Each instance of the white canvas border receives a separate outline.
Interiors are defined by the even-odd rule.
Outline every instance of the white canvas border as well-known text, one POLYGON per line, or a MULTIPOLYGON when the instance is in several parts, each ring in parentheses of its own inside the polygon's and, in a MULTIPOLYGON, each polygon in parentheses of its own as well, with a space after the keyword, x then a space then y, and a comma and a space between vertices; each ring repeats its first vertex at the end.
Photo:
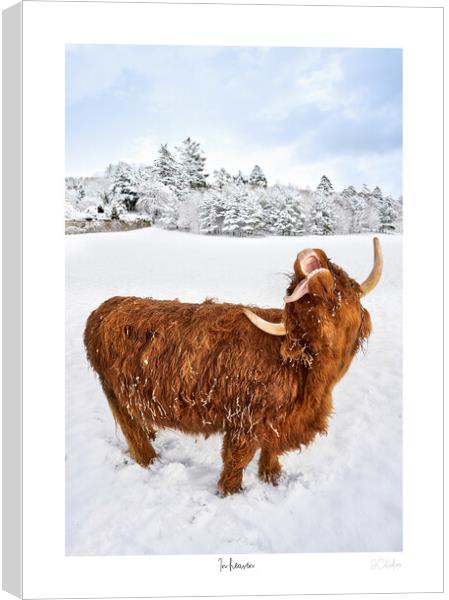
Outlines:
POLYGON ((24 597, 31 598, 249 594, 254 595, 279 594, 440 591, 442 586, 442 431, 434 425, 442 422, 442 330, 442 185, 442 17, 440 9, 193 5, 51 2, 24 1, 24 174, 23 187, 24 277, 23 281, 24 365, 23 399, 24 465, 24 597), (406 208, 404 254, 404 551, 394 555, 402 566, 394 571, 371 571, 372 554, 251 555, 257 569, 243 573, 219 574, 217 556, 65 557, 64 537, 64 231, 63 227, 64 159, 64 49, 65 43, 124 43, 216 45, 261 45, 351 47, 402 47, 404 52, 404 192, 406 208), (432 282, 432 310, 428 300, 417 272, 432 282), (431 247, 433 261, 421 250, 431 247), (430 345, 432 353, 422 352, 430 345))

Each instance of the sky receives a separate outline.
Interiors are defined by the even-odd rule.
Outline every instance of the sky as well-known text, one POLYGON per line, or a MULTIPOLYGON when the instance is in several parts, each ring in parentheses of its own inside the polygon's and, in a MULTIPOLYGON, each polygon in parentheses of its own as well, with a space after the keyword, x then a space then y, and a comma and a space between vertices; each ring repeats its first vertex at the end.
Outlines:
POLYGON ((330 178, 336 191, 353 184, 359 190, 365 183, 370 189, 377 185, 385 192, 397 196, 402 193, 402 51, 398 49, 364 49, 103 45, 67 45, 66 50, 66 176, 87 176, 102 173, 108 164, 123 161, 149 165, 155 160, 161 143, 167 143, 172 150, 188 136, 200 143, 206 157, 207 173, 222 167, 232 173, 249 173, 256 163, 261 166, 270 183, 291 183, 315 189, 324 173, 330 178))

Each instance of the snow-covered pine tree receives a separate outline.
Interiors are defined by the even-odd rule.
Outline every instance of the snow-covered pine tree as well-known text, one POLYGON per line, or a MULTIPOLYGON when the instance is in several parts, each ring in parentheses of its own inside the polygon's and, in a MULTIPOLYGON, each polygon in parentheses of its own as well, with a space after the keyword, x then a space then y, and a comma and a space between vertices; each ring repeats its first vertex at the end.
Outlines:
POLYGON ((396 209, 394 199, 389 195, 381 199, 379 206, 378 212, 379 222, 378 231, 382 233, 393 233, 396 229, 398 217, 398 213, 396 209))
POLYGON ((371 194, 371 190, 369 188, 366 184, 363 184, 363 185, 360 191, 359 190, 359 195, 363 198, 368 202, 368 200, 371 194))
POLYGON ((211 234, 216 234, 220 233, 224 212, 224 206, 222 212, 219 207, 223 205, 222 201, 223 197, 222 191, 211 189, 203 194, 199 207, 199 221, 200 233, 211 234))
POLYGON ((334 190, 332 184, 327 176, 323 175, 314 195, 314 199, 310 215, 310 230, 312 234, 327 235, 334 233, 336 223, 336 219, 334 207, 334 190))
POLYGON ((403 199, 402 195, 397 198, 393 200, 393 206, 395 211, 397 215, 396 226, 395 224, 396 229, 395 229, 398 233, 402 232, 403 228, 403 199))
POLYGON ((360 198, 363 200, 363 218, 361 231, 369 232, 378 231, 379 225, 379 206, 382 199, 382 192, 378 186, 371 191, 365 183, 359 193, 360 198))
POLYGON ((72 190, 75 189, 76 185, 76 178, 72 177, 65 177, 65 187, 66 191, 72 190))
POLYGON ((242 234, 248 236, 256 236, 261 234, 264 230, 263 211, 260 202, 259 196, 250 189, 240 188, 241 198, 240 197, 242 223, 241 230, 242 234))
POLYGON ((237 185, 244 185, 248 183, 248 178, 243 174, 241 170, 239 170, 237 174, 234 176, 233 177, 233 182, 237 185))
POLYGON ((111 199, 110 194, 110 192, 104 191, 103 191, 99 193, 100 202, 103 207, 109 204, 111 199))
POLYGON ((179 216, 178 221, 178 229, 198 233, 200 228, 199 217, 199 207, 203 198, 204 192, 191 190, 178 205, 179 216))
POLYGON ((298 223, 298 216, 290 199, 286 199, 284 206, 280 209, 275 229, 277 234, 285 236, 298 235, 303 233, 303 229, 298 223))
POLYGON ((383 204, 383 195, 380 187, 376 186, 370 193, 367 200, 367 203, 365 219, 365 231, 379 231, 380 223, 380 214, 381 208, 383 204))
POLYGON ((206 179, 209 175, 205 173, 205 165, 206 159, 203 155, 203 152, 198 142, 196 142, 189 137, 187 137, 176 150, 178 151, 179 160, 187 185, 192 189, 203 189, 207 187, 206 179))
POLYGON ((381 201, 383 199, 383 195, 381 189, 377 186, 375 187, 374 187, 371 193, 371 197, 375 198, 377 201, 381 201))
POLYGON ((233 179, 232 175, 225 170, 224 168, 219 168, 221 169, 213 171, 214 183, 215 187, 221 189, 226 185, 230 183, 233 179))
POLYGON ((126 213, 126 209, 124 204, 122 200, 118 197, 114 196, 106 207, 104 207, 104 212, 105 216, 113 220, 117 220, 121 218, 121 216, 126 213))
POLYGON ((323 196, 329 196, 334 193, 334 189, 331 182, 327 176, 323 175, 317 187, 317 192, 323 196))
POLYGON ((182 178, 180 165, 177 162, 175 158, 169 149, 167 144, 161 144, 158 152, 158 156, 154 162, 153 168, 160 182, 174 191, 178 189, 182 178))
POLYGON ((356 192, 355 194, 350 197, 351 219, 350 233, 360 233, 363 228, 364 219, 366 207, 366 198, 361 194, 356 192))
POLYGON ((160 217, 159 215, 158 223, 162 228, 167 229, 178 229, 179 209, 179 201, 175 194, 171 194, 167 200, 161 208, 160 217))
POLYGON ((348 199, 352 199, 357 193, 356 188, 355 190, 354 186, 350 185, 341 192, 342 199, 343 198, 348 199))
POLYGON ((113 180, 115 175, 115 171, 116 171, 118 165, 110 163, 106 168, 105 171, 105 178, 108 179, 113 180))
POLYGON ((268 189, 268 197, 264 202, 264 220, 266 229, 271 233, 278 235, 300 235, 304 233, 305 227, 305 217, 303 209, 299 190, 293 186, 284 186, 276 184, 268 189))
POLYGON ((222 232, 228 235, 236 236, 240 234, 243 223, 238 205, 234 203, 230 203, 225 213, 222 229, 222 232))
POLYGON ((135 167, 124 162, 119 162, 115 170, 110 190, 113 196, 117 201, 122 203, 124 207, 127 211, 134 211, 138 198, 137 188, 139 176, 135 167))
POLYGON ((234 183, 227 186, 223 189, 224 210, 222 232, 229 235, 237 236, 248 233, 248 231, 245 227, 245 219, 248 219, 248 211, 245 207, 248 194, 245 186, 234 183))
POLYGON ((329 235, 334 233, 335 225, 335 216, 332 204, 333 202, 333 196, 324 193, 316 192, 314 204, 313 204, 310 216, 310 231, 312 234, 323 235, 329 235))
POLYGON ((156 172, 149 168, 142 170, 140 180, 137 189, 139 200, 136 206, 136 210, 150 216, 153 223, 158 222, 164 211, 165 205, 176 205, 177 200, 175 192, 171 188, 164 184, 159 180, 156 172))
POLYGON ((256 186, 267 187, 267 180, 260 166, 256 165, 255 165, 249 176, 248 183, 253 186, 256 186))
POLYGON ((266 189, 266 193, 260 198, 260 202, 263 212, 263 216, 264 230, 267 232, 274 233, 274 226, 278 217, 279 208, 278 199, 276 191, 276 186, 272 186, 266 189))
POLYGON ((84 187, 83 183, 79 183, 76 187, 76 203, 82 202, 86 195, 85 187, 84 187))
POLYGON ((289 212, 293 215, 293 219, 289 234, 292 235, 303 235, 305 232, 305 228, 306 216, 301 195, 298 189, 290 186, 288 188, 288 195, 286 199, 286 206, 289 207, 289 212))
POLYGON ((336 222, 335 233, 342 234, 347 234, 352 232, 352 224, 353 200, 357 194, 357 192, 353 186, 349 186, 338 194, 334 194, 335 200, 335 206, 336 222))

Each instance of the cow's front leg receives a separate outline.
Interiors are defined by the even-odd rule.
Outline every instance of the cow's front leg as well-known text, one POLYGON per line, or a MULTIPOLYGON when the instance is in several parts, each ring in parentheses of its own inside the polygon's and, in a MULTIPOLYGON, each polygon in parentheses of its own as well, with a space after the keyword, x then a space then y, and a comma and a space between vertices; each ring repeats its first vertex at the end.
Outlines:
POLYGON ((260 456, 259 461, 259 478, 262 480, 272 484, 277 485, 279 479, 282 471, 277 453, 273 451, 266 448, 262 447, 260 456))
POLYGON ((257 444, 254 439, 246 437, 242 434, 239 436, 232 432, 225 434, 222 448, 223 470, 218 485, 220 492, 224 495, 232 494, 241 491, 241 487, 244 470, 253 457, 257 448, 257 444))

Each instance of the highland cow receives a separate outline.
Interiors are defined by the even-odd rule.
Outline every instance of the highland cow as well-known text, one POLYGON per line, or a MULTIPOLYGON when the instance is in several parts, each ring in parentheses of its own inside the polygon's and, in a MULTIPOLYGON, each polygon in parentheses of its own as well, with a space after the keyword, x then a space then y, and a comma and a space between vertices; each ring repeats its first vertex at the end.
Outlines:
POLYGON ((308 249, 298 253, 283 309, 264 309, 207 300, 200 304, 132 297, 113 297, 102 304, 88 317, 84 337, 88 358, 98 375, 115 419, 119 424, 127 441, 131 456, 145 468, 157 457, 152 442, 158 429, 168 428, 191 434, 223 434, 223 468, 218 487, 223 495, 240 491, 244 469, 260 447, 259 475, 262 480, 276 484, 281 472, 279 456, 285 452, 307 446, 318 434, 326 434, 332 407, 332 391, 371 332, 371 319, 359 300, 375 287, 381 277, 382 259, 379 240, 374 238, 374 267, 365 282, 360 285, 329 259, 321 249, 308 249))

